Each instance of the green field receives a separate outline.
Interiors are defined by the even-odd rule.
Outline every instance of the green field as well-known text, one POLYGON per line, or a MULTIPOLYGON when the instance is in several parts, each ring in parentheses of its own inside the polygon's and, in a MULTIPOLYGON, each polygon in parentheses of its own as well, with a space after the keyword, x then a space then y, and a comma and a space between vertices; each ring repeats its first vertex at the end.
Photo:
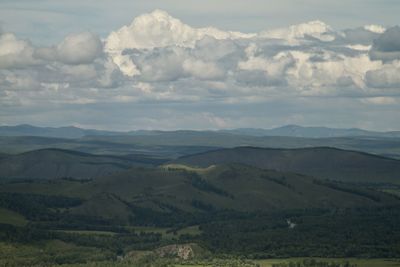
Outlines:
POLYGON ((3 208, 0 208, 0 224, 9 224, 17 226, 23 226, 27 224, 27 220, 21 215, 13 211, 8 210, 3 208))

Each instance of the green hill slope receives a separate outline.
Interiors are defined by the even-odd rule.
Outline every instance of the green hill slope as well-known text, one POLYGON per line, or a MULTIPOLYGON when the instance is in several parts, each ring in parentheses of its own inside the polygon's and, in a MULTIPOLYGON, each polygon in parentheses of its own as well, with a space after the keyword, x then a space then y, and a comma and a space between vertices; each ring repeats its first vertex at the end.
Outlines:
POLYGON ((358 256, 384 257, 398 255, 398 251, 390 250, 398 246, 398 217, 399 198, 358 185, 320 180, 305 175, 261 169, 235 163, 211 166, 207 168, 194 168, 186 165, 170 164, 154 168, 134 168, 84 181, 65 179, 23 181, 1 181, 0 186, 0 215, 6 218, 0 221, 0 237, 6 240, 28 242, 54 238, 88 247, 102 248, 102 252, 110 250, 117 256, 123 251, 139 250, 169 244, 199 242, 217 253, 257 254, 272 257, 293 255, 302 256, 344 256, 353 247, 360 248, 351 255, 358 256), (197 232, 179 235, 180 230, 189 226, 197 232), (26 228, 17 227, 26 223, 26 228))
POLYGON ((188 170, 184 167, 176 165, 168 165, 158 168, 136 168, 95 179, 84 183, 73 181, 57 180, 46 183, 18 183, 4 184, 0 186, 0 192, 32 193, 46 195, 61 195, 69 197, 77 197, 83 200, 82 205, 70 209, 73 214, 87 215, 108 220, 117 220, 124 224, 137 215, 143 220, 146 216, 155 217, 153 213, 168 214, 207 212, 226 210, 232 210, 245 212, 258 211, 266 211, 317 208, 333 208, 372 207, 395 204, 400 201, 392 196, 372 190, 345 184, 319 181, 304 175, 266 170, 235 164, 229 164, 210 167, 206 169, 188 170))
POLYGON ((44 149, 42 150, 37 150, 16 155, 12 155, 0 157, 0 177, 5 178, 50 179, 67 177, 81 179, 87 179, 125 170, 135 166, 152 166, 151 161, 132 156, 125 157, 105 156, 93 155, 74 151, 55 149, 44 149))
POLYGON ((400 161, 398 160, 357 152, 324 147, 316 148, 290 149, 273 149, 246 147, 240 147, 232 149, 224 149, 193 155, 183 157, 173 162, 188 165, 206 167, 215 164, 238 163, 254 166, 265 169, 270 169, 300 173, 326 179, 349 182, 366 183, 391 183, 400 184, 400 161))

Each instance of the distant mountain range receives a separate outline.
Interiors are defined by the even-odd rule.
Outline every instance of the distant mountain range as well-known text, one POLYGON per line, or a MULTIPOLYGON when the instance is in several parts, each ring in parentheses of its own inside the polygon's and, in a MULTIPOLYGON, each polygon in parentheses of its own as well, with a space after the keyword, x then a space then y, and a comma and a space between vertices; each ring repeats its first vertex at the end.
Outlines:
POLYGON ((169 133, 173 134, 174 133, 208 133, 213 132, 236 135, 252 136, 256 137, 269 136, 300 137, 309 138, 321 138, 344 137, 358 136, 359 137, 387 137, 400 138, 400 131, 383 132, 371 131, 355 128, 347 129, 343 129, 323 127, 306 127, 295 125, 288 125, 272 129, 250 128, 243 128, 226 130, 210 131, 169 131, 147 130, 142 130, 122 132, 116 131, 109 131, 90 129, 84 129, 72 126, 62 127, 38 127, 26 124, 13 126, 0 126, 0 136, 37 136, 44 137, 67 138, 75 139, 87 136, 138 136, 159 135, 169 133))
POLYGON ((91 135, 115 135, 115 132, 103 131, 88 129, 84 129, 76 127, 71 126, 63 127, 38 127, 26 124, 21 125, 13 126, 0 126, 0 136, 37 136, 44 137, 67 138, 80 138, 84 136, 91 135))
POLYGON ((383 132, 371 131, 356 128, 344 129, 337 128, 319 127, 306 127, 295 125, 287 125, 281 127, 270 129, 243 128, 238 129, 226 130, 222 130, 225 132, 235 134, 255 136, 279 136, 294 137, 317 138, 344 137, 356 136, 383 137, 400 137, 400 131, 383 132))

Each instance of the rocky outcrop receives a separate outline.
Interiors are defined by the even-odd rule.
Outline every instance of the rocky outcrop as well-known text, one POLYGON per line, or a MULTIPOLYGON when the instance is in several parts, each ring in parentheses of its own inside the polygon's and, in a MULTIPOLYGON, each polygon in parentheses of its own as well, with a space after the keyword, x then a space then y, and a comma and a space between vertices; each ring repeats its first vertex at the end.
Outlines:
POLYGON ((176 257, 185 260, 192 259, 195 255, 193 247, 196 244, 172 244, 174 245, 169 245, 162 247, 159 248, 154 251, 159 257, 176 257))

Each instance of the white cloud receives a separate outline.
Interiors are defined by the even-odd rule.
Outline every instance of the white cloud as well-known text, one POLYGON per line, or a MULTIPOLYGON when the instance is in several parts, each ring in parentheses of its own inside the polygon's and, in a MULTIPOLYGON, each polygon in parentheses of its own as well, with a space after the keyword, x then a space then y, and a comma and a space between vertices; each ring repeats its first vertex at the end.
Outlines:
POLYGON ((88 32, 82 32, 84 33, 72 34, 68 35, 56 48, 58 60, 64 63, 69 64, 87 64, 91 63, 101 54, 102 50, 102 44, 98 36, 92 33, 88 32))
POLYGON ((239 70, 237 77, 238 82, 243 83, 250 86, 253 84, 256 86, 281 85, 286 85, 287 70, 295 65, 295 61, 291 53, 285 52, 281 52, 271 58, 268 58, 264 56, 255 56, 259 51, 256 45, 250 44, 245 50, 247 56, 246 60, 238 62, 237 67, 239 70))
POLYGON ((156 10, 151 13, 144 14, 135 18, 131 24, 111 33, 106 40, 106 51, 112 52, 117 51, 122 51, 130 48, 145 49, 149 49, 157 47, 163 47, 172 45, 185 46, 193 46, 196 41, 208 36, 218 39, 226 39, 249 38, 254 36, 254 34, 247 34, 236 32, 230 32, 222 31, 212 27, 204 28, 193 28, 183 23, 178 19, 174 18, 164 11, 160 10, 156 10))
POLYGON ((202 60, 198 59, 188 58, 183 63, 183 70, 190 75, 196 78, 198 78, 202 80, 211 80, 222 79, 225 75, 224 71, 217 66, 214 62, 205 62, 202 60))
POLYGON ((14 34, 10 33, 6 33, 2 34, 0 33, 0 68, 19 68, 24 67, 28 65, 32 65, 37 63, 37 60, 34 59, 33 56, 34 49, 33 48, 28 41, 18 39, 14 34))
POLYGON ((380 34, 384 33, 386 30, 387 29, 380 25, 376 25, 373 24, 369 25, 365 25, 364 28, 365 29, 371 32, 377 33, 380 34))
POLYGON ((246 61, 242 61, 238 62, 238 68, 242 70, 264 70, 269 76, 274 77, 279 77, 285 75, 285 71, 295 63, 294 59, 290 53, 285 52, 281 52, 271 58, 262 57, 258 57, 250 55, 246 61))
POLYGON ((0 88, 3 87, 8 89, 9 90, 21 90, 30 91, 35 90, 40 87, 40 85, 36 79, 30 75, 24 75, 23 73, 19 72, 8 72, 2 77, 0 75, 0 79, 1 78, 3 78, 1 83, 0 81, 0 88))
MULTIPOLYGON (((398 47, 397 30, 390 29, 382 33, 383 28, 375 25, 340 31, 336 31, 323 22, 317 21, 251 34, 224 31, 213 28, 194 28, 160 10, 137 17, 131 24, 118 29, 101 42, 97 35, 87 32, 67 35, 62 42, 53 46, 35 46, 28 40, 22 40, 11 33, 0 33, 0 102, 2 106, 25 105, 98 105, 106 103, 144 105, 148 103, 175 103, 190 104, 194 107, 213 105, 229 106, 242 105, 274 105, 275 101, 282 103, 316 96, 320 101, 330 98, 354 98, 357 105, 390 105, 400 93, 399 86, 400 63, 396 58, 398 47), (373 53, 382 53, 384 57, 374 58, 373 53)), ((218 128, 236 124, 234 120, 228 120, 214 112, 199 113, 198 117, 202 124, 218 128)))
POLYGON ((148 53, 143 54, 134 60, 137 67, 140 72, 140 79, 144 81, 158 82, 165 81, 173 81, 183 77, 186 75, 183 69, 183 62, 186 56, 186 51, 178 47, 170 47, 172 48, 164 49, 154 50, 148 53))
POLYGON ((393 105, 398 103, 398 101, 396 98, 390 97, 370 97, 368 98, 363 98, 362 97, 361 102, 366 104, 381 105, 393 105))
POLYGON ((255 34, 247 34, 236 32, 230 32, 222 31, 212 27, 204 28, 193 28, 183 23, 179 20, 174 18, 164 11, 160 10, 156 10, 151 13, 144 14, 135 18, 131 24, 111 33, 105 40, 105 51, 109 53, 115 64, 119 66, 122 72, 126 75, 131 77, 139 74, 140 72, 135 64, 130 60, 128 56, 124 56, 124 51, 128 49, 151 49, 159 47, 175 46, 188 47, 193 47, 197 41, 207 37, 212 37, 219 40, 231 39, 248 38, 255 36, 255 34))
POLYGON ((368 85, 368 86, 376 88, 400 88, 400 61, 397 61, 392 64, 387 64, 382 67, 382 68, 376 70, 368 71, 366 74, 366 81, 368 85))
POLYGON ((274 29, 251 34, 223 31, 213 28, 193 28, 172 17, 164 11, 157 10, 135 18, 131 24, 111 33, 105 40, 105 50, 124 75, 136 80, 155 83, 160 82, 175 82, 181 79, 193 78, 199 80, 226 80, 227 85, 233 80, 242 85, 259 87, 282 86, 289 88, 284 92, 290 92, 290 88, 295 94, 310 95, 326 94, 335 95, 347 94, 352 87, 364 90, 352 90, 353 95, 367 93, 365 77, 367 72, 377 70, 382 67, 382 63, 369 58, 368 53, 372 46, 372 40, 383 32, 384 28, 378 25, 370 25, 341 32, 320 21, 313 21, 278 29, 274 29))
POLYGON ((345 46, 347 47, 354 50, 361 51, 369 51, 371 49, 372 45, 366 45, 357 44, 353 45, 349 45, 345 46))
POLYGON ((110 60, 108 60, 101 56, 103 52, 101 41, 96 35, 88 32, 68 35, 62 42, 55 46, 49 47, 35 47, 28 41, 18 39, 13 33, 5 33, 0 35, 0 76, 3 80, 0 83, 0 90, 29 90, 39 92, 48 92, 49 88, 62 88, 53 86, 59 84, 66 84, 75 87, 95 87, 102 88, 115 87, 122 83, 120 69, 110 60))
POLYGON ((119 86, 124 83, 123 82, 124 80, 122 76, 123 76, 120 70, 116 64, 110 59, 108 59, 102 64, 97 65, 99 69, 97 72, 98 76, 97 80, 97 84, 99 87, 106 88, 114 88, 119 86))
POLYGON ((13 55, 18 54, 22 52, 28 45, 27 42, 23 41, 17 39, 15 35, 10 33, 5 33, 7 34, 2 34, 0 38, 0 56, 10 55, 15 54, 13 55))
POLYGON ((229 39, 219 40, 213 37, 205 36, 205 37, 195 42, 195 46, 191 49, 193 56, 201 59, 207 61, 214 61, 219 60, 230 59, 235 56, 235 55, 240 49, 239 45, 233 40, 229 39))
POLYGON ((317 21, 311 21, 307 23, 297 24, 299 25, 293 25, 286 28, 275 29, 266 31, 260 33, 260 38, 272 38, 288 40, 287 41, 292 44, 296 44, 299 43, 299 39, 302 39, 308 37, 312 37, 322 41, 333 41, 335 38, 332 28, 328 25, 321 21, 315 20, 317 21))

